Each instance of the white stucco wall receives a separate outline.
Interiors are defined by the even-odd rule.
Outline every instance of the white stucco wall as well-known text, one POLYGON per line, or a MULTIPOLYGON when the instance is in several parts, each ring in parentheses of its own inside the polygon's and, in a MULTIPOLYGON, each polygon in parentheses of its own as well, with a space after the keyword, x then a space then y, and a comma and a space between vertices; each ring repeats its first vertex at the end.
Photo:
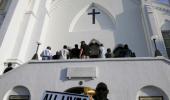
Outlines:
MULTIPOLYGON (((76 43, 80 45, 80 41, 84 40, 88 43, 91 39, 95 38, 104 44, 105 48, 110 48, 113 50, 116 45, 120 43, 128 44, 131 50, 136 53, 136 56, 142 57, 151 56, 149 47, 147 47, 147 42, 146 34, 143 29, 142 19, 141 14, 141 6, 143 6, 139 1, 131 0, 99 0, 95 1, 91 0, 76 0, 72 1, 64 0, 54 0, 50 1, 44 0, 30 0, 32 1, 24 0, 13 0, 10 7, 0 31, 2 36, 0 39, 1 43, 0 50, 1 59, 0 57, 0 74, 4 68, 4 62, 9 59, 13 59, 17 61, 25 62, 31 59, 36 50, 36 42, 39 41, 43 44, 40 47, 39 53, 47 46, 51 46, 53 54, 58 50, 60 50, 65 44, 72 48, 76 43), (96 19, 96 24, 91 26, 91 16, 85 16, 90 6, 94 6, 100 11, 102 12, 102 16, 96 19), (84 21, 87 24, 82 25, 84 21)), ((169 18, 169 15, 165 17, 163 12, 156 11, 157 14, 155 15, 161 23, 165 19, 169 18)), ((159 46, 162 51, 165 49, 163 46, 159 46)))
MULTIPOLYGON (((130 0, 119 0, 121 1, 113 0, 105 0, 104 2, 100 0, 98 1, 93 2, 90 0, 83 1, 83 2, 78 0, 72 1, 67 1, 64 0, 60 1, 54 1, 54 4, 51 4, 51 10, 50 7, 48 11, 49 15, 49 23, 47 31, 46 39, 44 39, 43 45, 51 45, 54 53, 56 50, 60 50, 63 46, 65 44, 71 47, 73 47, 75 43, 79 44, 81 40, 89 41, 93 38, 95 38, 102 42, 105 46, 107 48, 109 47, 113 49, 117 44, 122 43, 124 44, 127 43, 131 49, 135 52, 137 56, 148 56, 148 51, 146 46, 146 42, 145 38, 142 24, 142 20, 140 10, 141 5, 134 2, 130 0), (102 22, 97 22, 101 20, 96 20, 96 24, 89 24, 87 23, 89 22, 91 23, 91 16, 87 15, 88 11, 88 6, 90 7, 91 4, 95 4, 93 5, 104 13, 101 14, 105 28, 102 27, 102 22), (72 24, 75 21, 77 21, 74 28, 72 29, 73 33, 71 32, 70 34, 70 27, 73 27, 72 24), (104 31, 109 31, 106 33, 102 32, 104 31), (103 20, 106 18, 107 16, 107 20, 103 20), (83 27, 83 22, 85 23, 83 27), (80 17, 76 17, 80 15, 80 17), (107 27, 108 24, 108 29, 107 27)), ((101 15, 97 15, 95 16, 99 16, 101 15)))
POLYGON ((170 66, 169 68, 170 62, 163 58, 157 58, 134 58, 128 59, 130 58, 118 59, 107 59, 103 60, 99 59, 85 60, 79 60, 57 61, 32 61, 17 68, 5 74, 0 77, 0 91, 1 89, 0 97, 2 100, 8 91, 17 86, 23 86, 28 89, 31 95, 31 100, 41 100, 43 94, 46 90, 62 92, 69 88, 79 86, 79 81, 83 81, 83 86, 88 86, 94 88, 96 87, 97 83, 101 82, 105 82, 108 86, 109 90, 109 94, 108 96, 110 100, 118 100, 116 99, 122 100, 126 99, 127 100, 136 100, 139 98, 136 96, 146 96, 145 92, 140 91, 142 88, 148 86, 153 86, 158 88, 162 91, 155 92, 150 94, 150 96, 154 96, 151 94, 158 93, 163 91, 167 97, 163 100, 168 100, 170 93, 170 79, 169 75, 170 71, 170 66), (90 78, 83 78, 67 80, 66 76, 66 72, 67 68, 72 68, 74 67, 82 68, 91 67, 96 67, 98 72, 97 78, 92 79, 90 78))

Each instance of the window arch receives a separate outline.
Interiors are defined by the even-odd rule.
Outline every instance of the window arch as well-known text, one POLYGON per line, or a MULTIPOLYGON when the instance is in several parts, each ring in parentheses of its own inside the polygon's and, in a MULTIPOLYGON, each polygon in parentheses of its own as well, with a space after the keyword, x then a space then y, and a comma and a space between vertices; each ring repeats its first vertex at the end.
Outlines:
POLYGON ((138 91, 136 100, 140 100, 142 98, 147 98, 149 99, 147 100, 151 100, 148 98, 152 98, 153 99, 154 98, 158 98, 154 100, 157 100, 159 97, 159 100, 169 100, 167 95, 166 94, 161 88, 155 86, 149 85, 151 86, 145 86, 138 91))
MULTIPOLYGON (((69 32, 74 32, 85 31, 84 29, 92 31, 100 30, 101 29, 108 30, 112 30, 116 28, 116 22, 115 18, 107 9, 100 5, 96 3, 92 2, 91 2, 78 12, 76 16, 75 16, 71 22, 69 29, 69 32), (87 20, 86 18, 89 18, 87 12, 91 12, 94 9, 96 9, 97 13, 99 10, 100 14, 100 18, 99 16, 95 18, 97 19, 99 23, 97 24, 99 24, 98 27, 95 26, 90 23, 86 23, 84 22, 85 18, 87 20)), ((91 18, 90 21, 85 21, 87 22, 91 22, 91 18)))
POLYGON ((28 90, 29 89, 23 86, 17 86, 7 92, 3 99, 4 100, 31 100, 30 97, 30 91, 28 90))

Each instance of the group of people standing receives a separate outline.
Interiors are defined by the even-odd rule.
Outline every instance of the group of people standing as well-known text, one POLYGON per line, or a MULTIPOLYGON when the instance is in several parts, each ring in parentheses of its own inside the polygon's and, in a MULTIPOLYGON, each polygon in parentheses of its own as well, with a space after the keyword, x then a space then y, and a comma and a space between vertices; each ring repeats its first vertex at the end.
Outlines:
POLYGON ((130 50, 127 44, 124 45, 120 45, 116 47, 113 51, 113 53, 110 48, 105 49, 102 43, 98 44, 100 43, 91 42, 93 43, 86 44, 86 42, 85 41, 81 41, 80 49, 78 45, 78 43, 77 45, 76 43, 74 48, 69 48, 65 45, 62 47, 64 48, 59 51, 57 51, 55 55, 52 55, 51 51, 51 47, 48 46, 45 50, 44 49, 40 55, 42 58, 42 60, 60 59, 65 59, 63 60, 70 59, 77 59, 84 58, 82 59, 93 58, 106 58, 127 57, 135 57, 135 53, 130 50))
MULTIPOLYGON (((112 55, 113 53, 112 57, 116 58, 127 57, 136 57, 136 54, 133 52, 132 52, 131 48, 130 50, 127 44, 124 45, 120 44, 114 49, 112 55)), ((108 50, 109 52, 111 51, 109 50, 108 50)))

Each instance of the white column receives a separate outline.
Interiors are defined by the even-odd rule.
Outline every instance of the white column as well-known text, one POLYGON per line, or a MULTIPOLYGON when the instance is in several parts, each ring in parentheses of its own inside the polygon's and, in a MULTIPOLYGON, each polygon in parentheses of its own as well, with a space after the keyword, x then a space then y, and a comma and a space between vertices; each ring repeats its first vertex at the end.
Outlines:
MULTIPOLYGON (((156 44, 158 48, 159 51, 160 49, 161 53, 165 54, 163 53, 164 51, 164 46, 160 38, 162 37, 159 36, 161 31, 160 30, 158 27, 158 24, 155 13, 154 14, 154 9, 150 3, 146 3, 148 4, 144 4, 143 11, 144 19, 146 27, 145 25, 145 27, 147 32, 146 36, 148 44, 148 46, 151 51, 151 55, 154 56, 155 52, 155 49, 154 44, 152 39, 153 37, 157 37, 156 40, 156 44)), ((166 56, 168 55, 164 55, 162 56, 166 56)))
POLYGON ((22 41, 19 46, 21 47, 16 51, 17 53, 17 55, 16 56, 12 56, 15 57, 23 62, 25 62, 25 58, 27 50, 31 41, 29 40, 32 38, 32 34, 35 34, 33 33, 35 26, 35 25, 37 21, 37 15, 39 6, 41 2, 40 1, 42 0, 31 0, 28 6, 24 16, 23 24, 20 29, 21 29, 20 32, 21 34, 25 34, 22 37, 22 41))
POLYGON ((25 34, 23 38, 23 40, 20 51, 19 52, 18 58, 22 60, 23 60, 23 62, 30 60, 31 60, 31 59, 36 51, 37 46, 36 42, 38 42, 42 34, 47 27, 46 25, 44 28, 44 24, 46 24, 46 13, 47 15, 46 6, 46 1, 49 1, 47 0, 35 0, 35 2, 32 10, 31 10, 26 14, 28 14, 27 17, 29 17, 27 25, 25 30, 25 34))
POLYGON ((24 38, 26 36, 29 38, 27 34, 28 34, 27 30, 29 27, 29 31, 33 31, 32 30, 31 26, 32 26, 33 27, 34 25, 32 20, 35 18, 32 18, 32 16, 35 17, 31 9, 33 9, 34 4, 34 0, 26 0, 28 1, 24 3, 26 3, 25 6, 26 6, 24 11, 23 13, 23 17, 22 17, 19 29, 17 38, 15 42, 15 50, 14 48, 11 56, 9 59, 12 59, 17 61, 18 60, 23 62, 23 60, 19 58, 19 55, 21 51, 22 47, 23 43, 24 44, 26 45, 24 41, 28 39, 24 38), (30 26, 30 22, 31 24, 30 26))
POLYGON ((19 35, 20 26, 22 22, 23 14, 26 2, 24 1, 26 0, 14 0, 12 1, 5 18, 2 26, 1 27, 0 33, 4 33, 4 38, 2 40, 2 44, 0 46, 0 56, 1 54, 0 61, 0 73, 2 73, 4 69, 5 68, 4 63, 7 62, 8 59, 10 59, 14 49, 16 49, 16 41, 19 35))

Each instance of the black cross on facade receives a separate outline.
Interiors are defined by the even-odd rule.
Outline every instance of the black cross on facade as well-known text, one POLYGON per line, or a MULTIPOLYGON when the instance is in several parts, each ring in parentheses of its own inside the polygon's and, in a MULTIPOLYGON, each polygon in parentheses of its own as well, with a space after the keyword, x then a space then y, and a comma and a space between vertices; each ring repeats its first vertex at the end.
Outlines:
POLYGON ((100 12, 95 12, 95 8, 94 10, 93 8, 91 13, 88 13, 88 15, 92 15, 92 24, 95 24, 95 16, 96 14, 100 14, 100 12))

